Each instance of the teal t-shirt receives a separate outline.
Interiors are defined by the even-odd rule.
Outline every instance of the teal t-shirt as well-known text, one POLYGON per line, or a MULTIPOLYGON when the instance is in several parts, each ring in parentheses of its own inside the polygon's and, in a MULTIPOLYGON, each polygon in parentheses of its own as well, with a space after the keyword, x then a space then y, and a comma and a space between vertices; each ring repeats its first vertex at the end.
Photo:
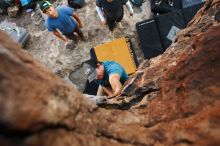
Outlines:
POLYGON ((105 61, 104 63, 103 61, 104 69, 104 76, 102 80, 96 80, 97 83, 102 86, 107 87, 105 86, 110 86, 109 80, 109 76, 112 74, 118 74, 120 77, 120 82, 123 84, 128 78, 128 76, 126 72, 122 66, 118 63, 113 61, 105 61))
POLYGON ((73 32, 77 24, 76 23, 73 19, 72 16, 74 11, 75 10, 67 6, 62 5, 64 6, 58 6, 56 9, 58 13, 58 17, 56 18, 52 18, 48 17, 45 22, 46 28, 47 26, 48 31, 55 31, 57 29, 61 31, 61 33, 65 35, 66 34, 73 32))

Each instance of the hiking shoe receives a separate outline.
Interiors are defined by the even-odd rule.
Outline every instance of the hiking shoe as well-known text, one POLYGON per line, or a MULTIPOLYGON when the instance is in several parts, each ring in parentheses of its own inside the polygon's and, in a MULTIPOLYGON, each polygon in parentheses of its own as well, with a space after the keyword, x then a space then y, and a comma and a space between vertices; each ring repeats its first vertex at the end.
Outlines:
POLYGON ((66 45, 66 49, 73 50, 77 47, 76 46, 74 42, 72 40, 70 43, 69 41, 66 45))
POLYGON ((89 40, 90 37, 88 32, 87 31, 84 35, 85 39, 88 40, 89 40))
POLYGON ((84 36, 80 38, 84 41, 87 41, 89 38, 88 33, 86 33, 83 35, 84 36))

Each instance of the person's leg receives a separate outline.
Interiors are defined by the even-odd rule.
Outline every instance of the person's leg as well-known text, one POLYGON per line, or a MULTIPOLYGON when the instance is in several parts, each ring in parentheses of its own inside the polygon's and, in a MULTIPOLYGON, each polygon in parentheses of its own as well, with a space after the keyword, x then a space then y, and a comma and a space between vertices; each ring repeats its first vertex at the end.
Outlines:
POLYGON ((70 40, 74 41, 76 44, 78 41, 77 36, 73 33, 75 32, 70 32, 72 33, 65 34, 65 37, 69 39, 70 40))
POLYGON ((119 28, 123 28, 123 26, 121 22, 121 21, 123 17, 124 16, 121 17, 116 20, 117 24, 117 25, 119 28))
POLYGON ((81 30, 78 25, 77 25, 74 31, 75 32, 77 33, 82 40, 85 40, 84 36, 81 30))
POLYGON ((114 19, 111 19, 107 17, 107 24, 109 28, 110 31, 112 32, 116 26, 116 23, 114 19))
POLYGON ((123 18, 124 12, 121 14, 122 15, 117 18, 114 20, 118 23, 121 22, 121 21, 123 18))

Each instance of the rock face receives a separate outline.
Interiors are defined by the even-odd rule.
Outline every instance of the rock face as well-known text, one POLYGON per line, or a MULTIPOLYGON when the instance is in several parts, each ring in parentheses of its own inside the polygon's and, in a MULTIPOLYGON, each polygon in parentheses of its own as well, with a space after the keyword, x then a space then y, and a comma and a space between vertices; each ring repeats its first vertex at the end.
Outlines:
POLYGON ((68 85, 28 55, 16 44, 9 39, 2 32, 0 35, 0 144, 2 146, 62 146, 66 145, 81 146, 110 146, 114 145, 119 146, 130 146, 134 145, 141 146, 169 146, 173 145, 178 146, 194 145, 203 146, 220 146, 220 52, 219 48, 220 44, 220 26, 216 16, 220 7, 220 0, 214 0, 212 1, 207 1, 205 5, 191 22, 188 27, 179 33, 171 47, 163 54, 149 61, 145 61, 139 66, 139 70, 133 75, 125 85, 120 96, 109 101, 109 104, 104 105, 100 108, 85 100, 83 96, 69 85, 68 85))

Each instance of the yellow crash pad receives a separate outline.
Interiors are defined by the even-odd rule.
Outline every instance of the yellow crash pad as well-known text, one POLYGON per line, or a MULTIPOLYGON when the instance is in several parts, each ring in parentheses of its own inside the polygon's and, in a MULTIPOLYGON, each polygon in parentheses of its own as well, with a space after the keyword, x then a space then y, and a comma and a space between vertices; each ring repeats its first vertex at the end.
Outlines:
POLYGON ((124 68, 127 74, 131 74, 135 72, 137 69, 134 58, 135 57, 130 46, 129 38, 125 37, 124 37, 108 42, 104 44, 102 44, 93 48, 96 56, 96 59, 99 61, 115 61, 122 65, 124 68))

